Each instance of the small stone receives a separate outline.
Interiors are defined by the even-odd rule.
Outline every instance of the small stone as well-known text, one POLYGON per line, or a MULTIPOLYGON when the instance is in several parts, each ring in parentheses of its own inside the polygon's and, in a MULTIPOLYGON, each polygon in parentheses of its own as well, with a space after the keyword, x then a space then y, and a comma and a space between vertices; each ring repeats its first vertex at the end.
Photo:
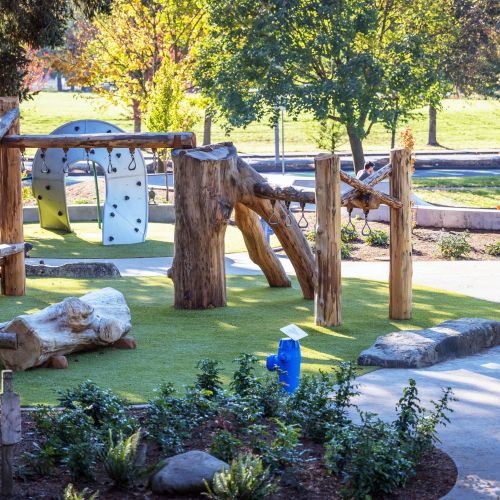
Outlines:
POLYGON ((49 359, 46 365, 48 368, 61 369, 66 369, 68 366, 68 361, 66 357, 67 356, 55 356, 49 359))
POLYGON ((214 475, 224 469, 229 469, 228 464, 202 451, 194 450, 171 457, 167 459, 164 466, 150 478, 150 486, 153 492, 161 494, 180 494, 199 493, 206 490, 204 480, 211 483, 214 475))
POLYGON ((121 338, 116 342, 113 345, 114 348, 121 349, 136 349, 137 345, 136 340, 132 337, 130 337, 126 336, 121 338))

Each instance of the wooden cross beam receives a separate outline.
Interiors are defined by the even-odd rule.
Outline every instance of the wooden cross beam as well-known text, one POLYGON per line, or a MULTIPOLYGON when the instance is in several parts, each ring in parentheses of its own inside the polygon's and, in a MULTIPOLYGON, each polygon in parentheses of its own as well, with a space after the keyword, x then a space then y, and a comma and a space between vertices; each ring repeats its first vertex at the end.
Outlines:
MULTIPOLYGON (((391 174, 392 169, 391 164, 387 164, 362 181, 366 185, 372 187, 380 182, 386 178, 391 174)), ((353 188, 343 194, 341 198, 343 204, 352 200, 360 193, 356 188, 353 188)))

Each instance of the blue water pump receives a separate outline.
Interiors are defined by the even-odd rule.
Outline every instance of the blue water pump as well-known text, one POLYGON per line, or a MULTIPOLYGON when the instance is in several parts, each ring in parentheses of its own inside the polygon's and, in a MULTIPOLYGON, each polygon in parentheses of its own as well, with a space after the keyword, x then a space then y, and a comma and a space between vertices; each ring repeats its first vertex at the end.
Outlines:
POLYGON ((285 333, 291 338, 282 338, 279 343, 278 354, 268 356, 266 362, 266 366, 269 371, 276 371, 279 367, 279 380, 283 385, 284 390, 292 394, 299 386, 300 380, 301 350, 299 340, 307 335, 306 333, 295 325, 289 325, 280 330, 285 333))

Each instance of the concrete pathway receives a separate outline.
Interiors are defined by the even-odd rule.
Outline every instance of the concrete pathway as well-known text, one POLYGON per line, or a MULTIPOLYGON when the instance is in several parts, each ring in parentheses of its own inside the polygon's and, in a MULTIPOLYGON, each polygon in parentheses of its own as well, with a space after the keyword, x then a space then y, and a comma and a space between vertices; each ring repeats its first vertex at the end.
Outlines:
MULTIPOLYGON (((414 272, 413 283, 462 294, 481 299, 500 302, 500 261, 496 260, 489 261, 414 261, 414 272)), ((123 276, 142 276, 165 275, 172 262, 172 258, 106 259, 94 259, 94 261, 115 263, 123 276)), ((366 262, 344 261, 342 265, 342 277, 351 277, 387 281, 389 273, 389 261, 366 262)), ((260 270, 249 258, 247 253, 226 254, 226 274, 262 274, 260 270)), ((69 262, 80 262, 85 259, 44 259, 45 265, 59 265, 69 262)), ((293 268, 288 258, 279 256, 287 273, 294 274, 293 268)), ((38 264, 40 259, 26 259, 29 264, 38 264)))
POLYGON ((500 346, 470 357, 457 359, 442 363, 426 369, 382 369, 365 375, 359 378, 361 395, 355 399, 361 410, 375 412, 384 420, 393 420, 395 413, 395 407, 409 378, 416 380, 422 402, 427 405, 431 399, 437 400, 441 394, 441 388, 451 386, 458 401, 452 402, 451 422, 447 427, 439 429, 440 447, 452 457, 458 467, 458 479, 456 485, 445 498, 453 500, 500 499, 500 346))

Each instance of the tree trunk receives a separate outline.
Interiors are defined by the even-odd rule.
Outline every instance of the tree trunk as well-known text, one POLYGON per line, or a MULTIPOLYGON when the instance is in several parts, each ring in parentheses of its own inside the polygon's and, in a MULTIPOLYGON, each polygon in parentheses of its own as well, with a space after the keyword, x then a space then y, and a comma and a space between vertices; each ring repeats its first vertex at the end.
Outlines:
POLYGON ((59 92, 63 91, 62 80, 62 74, 59 72, 57 72, 56 77, 57 87, 57 91, 59 92))
POLYGON ((131 327, 131 318, 129 309, 122 294, 110 287, 83 295, 80 299, 74 297, 70 297, 61 302, 50 306, 36 313, 19 316, 2 327, 1 331, 16 334, 19 347, 17 350, 0 349, 0 358, 7 369, 19 371, 42 365, 53 357, 112 344, 127 334, 131 327))
POLYGON ((140 105, 139 101, 133 99, 132 103, 133 111, 134 133, 141 132, 141 121, 142 117, 141 116, 140 105))
POLYGON ((360 139, 358 134, 352 126, 348 126, 347 129, 350 144, 352 153, 354 169, 356 173, 364 168, 364 156, 362 140, 360 139))
POLYGON ((211 144, 211 137, 212 121, 212 117, 209 113, 208 110, 205 110, 204 120, 203 141, 203 145, 207 145, 211 144))
POLYGON ((429 106, 429 120, 428 141, 427 145, 434 146, 438 146, 437 137, 437 110, 431 103, 429 106))
POLYGON ((263 230, 257 215, 243 204, 237 203, 235 207, 235 220, 236 224, 241 231, 251 260, 261 268, 265 275, 270 287, 291 287, 291 281, 286 274, 284 269, 280 261, 272 249, 267 244, 263 230))

